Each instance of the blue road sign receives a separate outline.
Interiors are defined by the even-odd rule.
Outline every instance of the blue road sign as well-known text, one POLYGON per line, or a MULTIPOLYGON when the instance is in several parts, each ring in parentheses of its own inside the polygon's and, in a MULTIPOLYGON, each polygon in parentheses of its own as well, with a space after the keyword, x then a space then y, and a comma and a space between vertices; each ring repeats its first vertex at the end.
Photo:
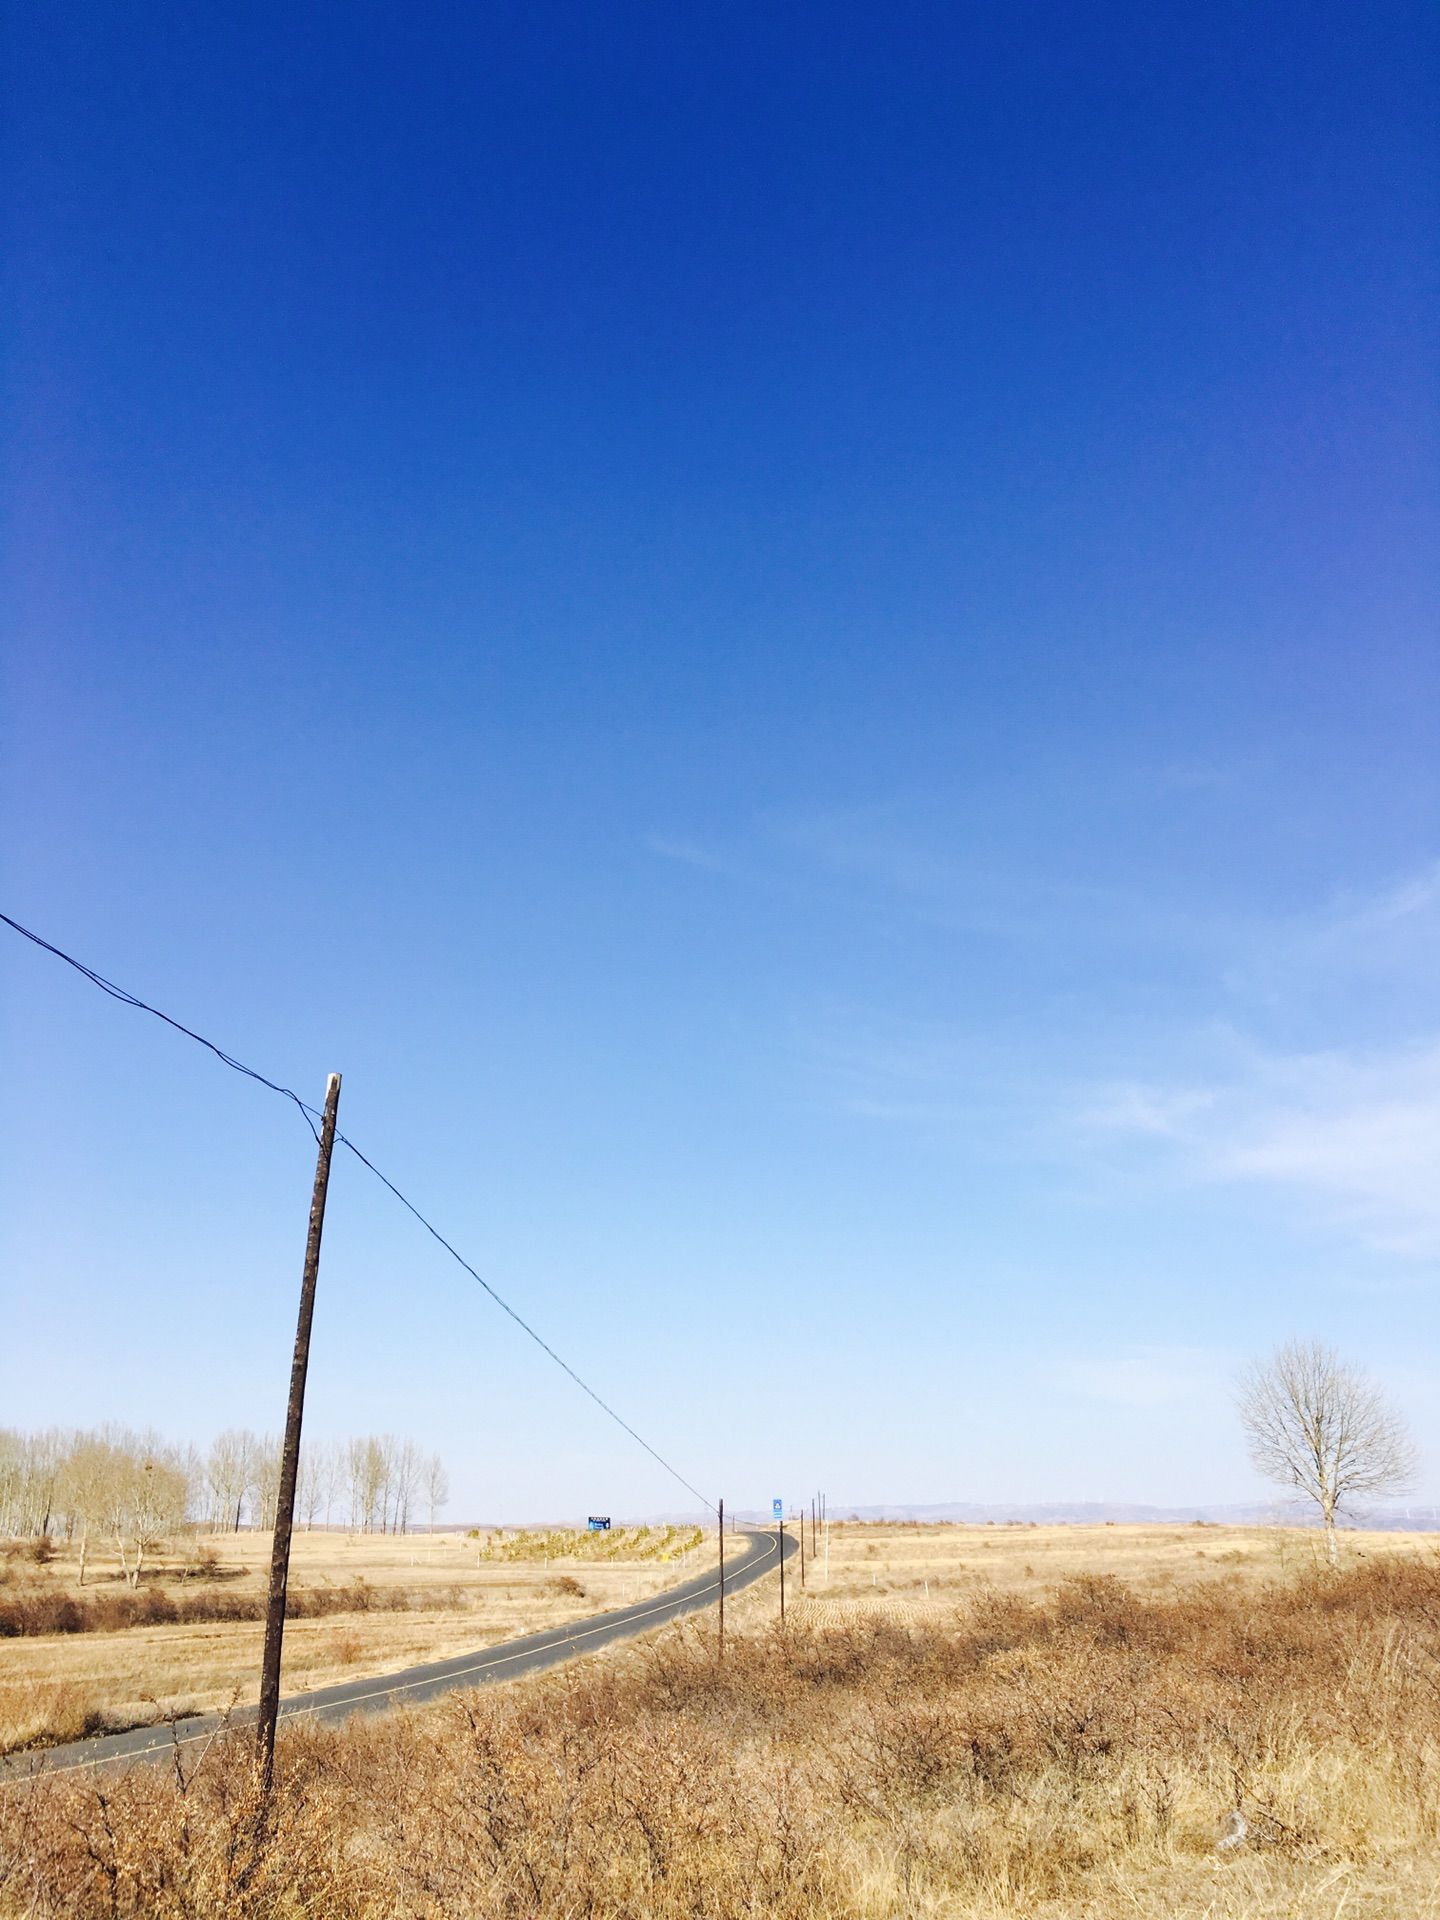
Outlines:
POLYGON ((772 1511, 773 1517, 777 1522, 783 1519, 783 1499, 776 1498, 772 1502, 772 1511))
POLYGON ((599 1516, 593 1515, 588 1517, 587 1524, 588 1530, 594 1532, 609 1531, 611 1524, 610 1516, 599 1516))

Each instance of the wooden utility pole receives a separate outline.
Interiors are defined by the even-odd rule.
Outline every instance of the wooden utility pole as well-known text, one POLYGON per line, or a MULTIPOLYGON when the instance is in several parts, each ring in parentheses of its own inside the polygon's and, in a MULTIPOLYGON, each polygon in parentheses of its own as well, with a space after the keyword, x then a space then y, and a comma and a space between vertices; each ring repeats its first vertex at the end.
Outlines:
POLYGON ((784 1522, 782 1516, 777 1522, 777 1538, 780 1560, 780 1621, 783 1629, 786 1616, 784 1550, 784 1522))
POLYGON ((718 1658, 723 1661, 725 1616, 724 1551, 724 1501, 722 1496, 719 1502, 719 1607, 718 1658))
POLYGON ((800 1557, 800 1573, 802 1592, 805 1587, 806 1581, 805 1527, 804 1520, 804 1513, 802 1508, 798 1526, 800 1557))
POLYGON ((272 1784, 280 1689, 281 1657, 306 1378, 328 1182, 335 1135, 341 1081, 339 1074, 330 1074, 327 1085, 310 1213, 283 1445, 273 1541, 257 1731, 257 1751, 262 1793, 268 1795, 272 1784))

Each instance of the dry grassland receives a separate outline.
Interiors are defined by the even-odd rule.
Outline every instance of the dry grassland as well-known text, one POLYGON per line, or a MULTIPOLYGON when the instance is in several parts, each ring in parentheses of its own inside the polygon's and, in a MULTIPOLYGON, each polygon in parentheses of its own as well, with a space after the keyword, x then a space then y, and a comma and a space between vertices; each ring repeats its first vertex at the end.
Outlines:
MULTIPOLYGON (((817 1622, 843 1622, 858 1610, 914 1619, 947 1616, 961 1603, 987 1591, 1038 1593, 1077 1575, 1105 1573, 1145 1594, 1215 1582, 1262 1579, 1285 1581, 1324 1565, 1323 1542, 1318 1530, 1198 1525, 956 1525, 831 1523, 827 1584, 826 1561, 808 1554, 806 1598, 817 1622)), ((1342 1565, 1359 1565, 1376 1556, 1440 1552, 1440 1540, 1433 1534, 1344 1532, 1339 1535, 1342 1565)))
POLYGON ((219 1741, 192 1772, 146 1766, 98 1784, 77 1775, 0 1790, 0 1915, 135 1920, 225 1915, 240 1920, 742 1920, 1427 1920, 1440 1920, 1440 1561, 1433 1540, 1352 1536, 1338 1574, 1316 1564, 1310 1537, 1200 1529, 843 1528, 832 1530, 829 1594, 808 1587, 778 1631, 773 1580, 736 1598, 721 1665, 711 1616, 551 1675, 337 1728, 297 1728, 282 1738, 279 1787, 267 1819, 258 1815, 248 1740, 219 1741))
MULTIPOLYGON (((400 1537, 315 1532, 295 1536, 290 1581, 292 1597, 311 1597, 336 1610, 287 1623, 282 1686, 294 1693, 456 1655, 646 1597, 702 1566, 698 1552, 666 1561, 563 1557, 510 1560, 484 1558, 491 1544, 455 1534, 400 1537)), ((255 1702, 263 1631, 259 1611, 268 1578, 269 1535, 237 1534, 199 1542, 186 1553, 167 1555, 146 1580, 141 1597, 160 1592, 182 1607, 254 1605, 256 1618, 0 1638, 0 1752, 79 1737, 89 1732, 144 1723, 174 1712, 206 1711, 255 1702), (216 1575, 202 1570, 209 1551, 220 1563, 216 1575)), ((14 1563, 0 1596, 28 1593, 126 1601, 128 1592, 109 1565, 93 1563, 82 1591, 73 1555, 61 1555, 45 1568, 14 1563)))

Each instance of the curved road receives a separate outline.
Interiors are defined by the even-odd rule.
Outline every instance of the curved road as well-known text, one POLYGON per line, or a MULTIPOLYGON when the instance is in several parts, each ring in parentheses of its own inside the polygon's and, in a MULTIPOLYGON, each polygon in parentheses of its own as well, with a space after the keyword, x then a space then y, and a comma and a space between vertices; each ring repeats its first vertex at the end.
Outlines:
MULTIPOLYGON (((299 1718, 339 1721, 354 1712, 382 1710, 399 1702, 419 1704, 457 1687, 477 1686, 544 1670, 569 1659, 630 1638, 715 1604, 719 1593, 718 1568, 712 1568, 682 1584, 634 1604, 473 1653, 379 1677, 322 1688, 281 1700, 281 1722, 299 1718)), ((175 1749, 207 1742, 223 1727, 223 1716, 211 1713, 157 1726, 142 1727, 56 1747, 13 1754, 0 1761, 0 1781, 24 1780, 40 1773, 60 1773, 169 1755, 175 1749)), ((776 1536, 766 1529, 738 1529, 731 1538, 748 1543, 749 1552, 726 1566, 725 1591, 729 1597, 776 1568, 778 1557, 776 1536)), ((257 1710, 252 1705, 228 1716, 231 1727, 253 1724, 257 1710)), ((787 1560, 798 1550, 794 1536, 784 1535, 784 1555, 787 1560)))

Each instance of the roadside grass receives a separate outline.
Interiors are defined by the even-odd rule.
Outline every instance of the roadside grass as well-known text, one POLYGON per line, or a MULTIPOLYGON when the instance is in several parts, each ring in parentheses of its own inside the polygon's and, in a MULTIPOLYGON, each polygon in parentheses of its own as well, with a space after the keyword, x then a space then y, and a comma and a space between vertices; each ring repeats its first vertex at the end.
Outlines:
POLYGON ((271 1818, 259 1819, 248 1739, 222 1738, 193 1766, 139 1768, 99 1781, 73 1775, 0 1790, 0 1913, 123 1920, 223 1914, 239 1920, 374 1920, 402 1913, 420 1920, 572 1920, 572 1916, 910 1920, 1423 1920, 1440 1910, 1440 1574, 1434 1555, 1384 1552, 1340 1570, 1198 1580, 1145 1591, 1111 1573, 1084 1572, 1035 1590, 972 1590, 942 1616, 899 1621, 860 1607, 842 1624, 760 1624, 768 1581, 737 1605, 721 1665, 710 1620, 512 1687, 458 1695, 426 1709, 284 1735, 271 1818))

